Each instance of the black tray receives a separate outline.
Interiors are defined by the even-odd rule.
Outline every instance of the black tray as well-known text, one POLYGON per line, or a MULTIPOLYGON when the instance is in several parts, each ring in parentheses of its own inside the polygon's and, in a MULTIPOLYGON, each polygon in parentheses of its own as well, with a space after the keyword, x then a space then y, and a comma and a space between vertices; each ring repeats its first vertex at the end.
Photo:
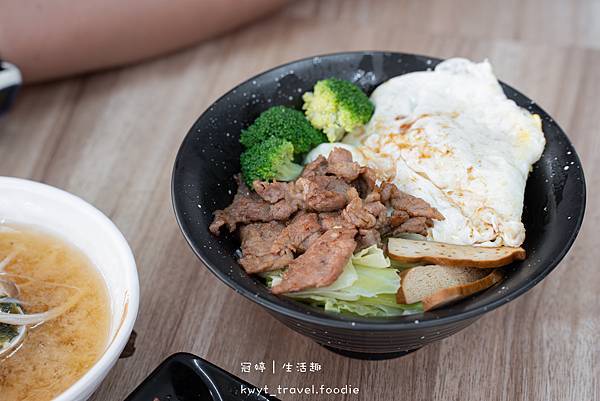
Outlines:
POLYGON ((256 387, 246 382, 197 356, 187 353, 178 353, 170 356, 164 361, 129 395, 125 401, 269 401, 281 401, 274 397, 254 394, 242 394, 242 388, 258 391, 256 387))

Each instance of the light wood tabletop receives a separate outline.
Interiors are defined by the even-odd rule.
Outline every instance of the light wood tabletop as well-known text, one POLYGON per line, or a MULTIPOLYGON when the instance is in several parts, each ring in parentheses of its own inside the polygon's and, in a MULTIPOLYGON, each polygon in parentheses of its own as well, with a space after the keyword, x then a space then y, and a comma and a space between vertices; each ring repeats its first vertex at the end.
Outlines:
MULTIPOLYGON (((511 0, 505 1, 447 0, 331 0, 300 2, 253 25, 179 53, 142 64, 27 88, 21 92, 14 110, 0 121, 0 175, 17 176, 45 182, 79 195, 106 213, 123 231, 135 252, 140 276, 141 306, 135 329, 138 334, 135 355, 118 362, 92 400, 123 400, 166 356, 179 351, 193 352, 257 385, 307 386, 311 384, 360 387, 360 394, 318 398, 345 400, 600 400, 600 250, 597 225, 600 218, 600 110, 600 2, 596 0, 511 0), (262 309, 226 287, 196 259, 179 230, 171 207, 170 180, 175 154, 187 130, 211 102, 238 83, 266 69, 301 57, 346 50, 391 50, 441 57, 460 56, 491 61, 498 76, 536 101, 558 121, 573 142, 583 162, 589 191, 586 219, 575 245, 559 267, 529 293, 490 313, 456 335, 400 359, 375 362, 348 359, 332 353, 283 326, 262 309), (315 362, 322 366, 321 372, 262 372, 241 373, 241 362, 272 364, 315 362)), ((310 400, 318 397, 286 395, 283 400, 310 400)))

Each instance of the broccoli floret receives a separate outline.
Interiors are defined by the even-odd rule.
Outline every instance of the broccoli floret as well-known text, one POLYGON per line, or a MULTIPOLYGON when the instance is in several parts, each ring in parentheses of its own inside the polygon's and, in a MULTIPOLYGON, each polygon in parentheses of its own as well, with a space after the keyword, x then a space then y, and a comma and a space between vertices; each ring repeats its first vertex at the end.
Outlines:
POLYGON ((294 150, 294 154, 297 155, 305 153, 321 143, 326 142, 325 136, 311 125, 302 112, 282 106, 275 106, 265 111, 246 129, 242 131, 240 141, 247 149, 263 142, 272 136, 287 140, 292 143, 294 150))
POLYGON ((267 140, 248 149, 240 156, 241 170, 246 184, 251 188, 252 184, 255 180, 268 181, 274 180, 283 181, 291 181, 298 177, 302 171, 303 167, 293 162, 294 152, 294 146, 290 141, 280 138, 270 136, 267 140))
POLYGON ((315 83, 314 92, 306 92, 303 97, 304 103, 303 108, 308 119, 315 128, 323 130, 326 134, 330 142, 334 142, 342 138, 344 134, 366 124, 370 119, 374 110, 374 106, 365 93, 356 85, 348 81, 333 78, 329 78, 315 83))

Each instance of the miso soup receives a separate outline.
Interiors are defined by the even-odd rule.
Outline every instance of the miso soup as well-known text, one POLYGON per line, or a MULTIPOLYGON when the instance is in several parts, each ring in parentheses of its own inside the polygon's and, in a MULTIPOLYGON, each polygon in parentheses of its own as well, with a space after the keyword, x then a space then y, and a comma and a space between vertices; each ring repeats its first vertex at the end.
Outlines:
POLYGON ((0 401, 48 401, 59 395, 85 374, 100 357, 107 345, 110 323, 110 309, 106 285, 100 275, 85 255, 62 239, 31 227, 0 225, 0 280, 13 282, 19 290, 18 298, 10 298, 5 294, 5 299, 18 299, 25 315, 59 310, 60 314, 49 320, 28 325, 26 335, 19 344, 0 356, 0 401))

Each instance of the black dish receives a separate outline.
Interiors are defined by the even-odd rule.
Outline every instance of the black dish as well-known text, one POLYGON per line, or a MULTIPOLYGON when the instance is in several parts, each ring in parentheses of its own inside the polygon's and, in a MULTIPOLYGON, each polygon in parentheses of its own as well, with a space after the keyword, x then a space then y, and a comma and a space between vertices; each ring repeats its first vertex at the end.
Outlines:
POLYGON ((164 361, 129 395, 125 401, 263 401, 280 401, 273 397, 258 394, 256 387, 246 382, 201 358, 187 353, 178 353, 170 356, 164 361))
POLYGON ((577 235, 583 219, 586 195, 583 171, 578 157, 571 143, 556 122, 534 102, 506 84, 502 84, 505 93, 518 104, 541 117, 547 143, 542 159, 534 166, 527 183, 523 219, 528 234, 524 246, 528 253, 527 260, 506 267, 506 279, 499 285, 460 302, 427 313, 391 318, 368 318, 334 314, 282 297, 272 295, 258 279, 247 275, 238 265, 234 253, 240 244, 234 235, 212 236, 208 230, 214 210, 225 208, 231 201, 236 189, 233 175, 239 172, 239 156, 242 150, 238 141, 240 130, 248 125, 263 111, 272 105, 284 105, 300 109, 302 94, 312 88, 316 81, 332 76, 353 81, 369 93, 379 84, 392 77, 410 72, 430 69, 442 60, 417 55, 377 52, 355 52, 327 55, 300 60, 270 70, 244 82, 216 101, 193 125, 179 150, 173 172, 172 193, 175 212, 182 231, 196 254, 217 277, 247 298, 261 305, 286 325, 323 345, 352 357, 379 359, 398 356, 453 334, 472 323, 483 314, 520 296, 539 282, 554 269, 570 248, 577 235))

